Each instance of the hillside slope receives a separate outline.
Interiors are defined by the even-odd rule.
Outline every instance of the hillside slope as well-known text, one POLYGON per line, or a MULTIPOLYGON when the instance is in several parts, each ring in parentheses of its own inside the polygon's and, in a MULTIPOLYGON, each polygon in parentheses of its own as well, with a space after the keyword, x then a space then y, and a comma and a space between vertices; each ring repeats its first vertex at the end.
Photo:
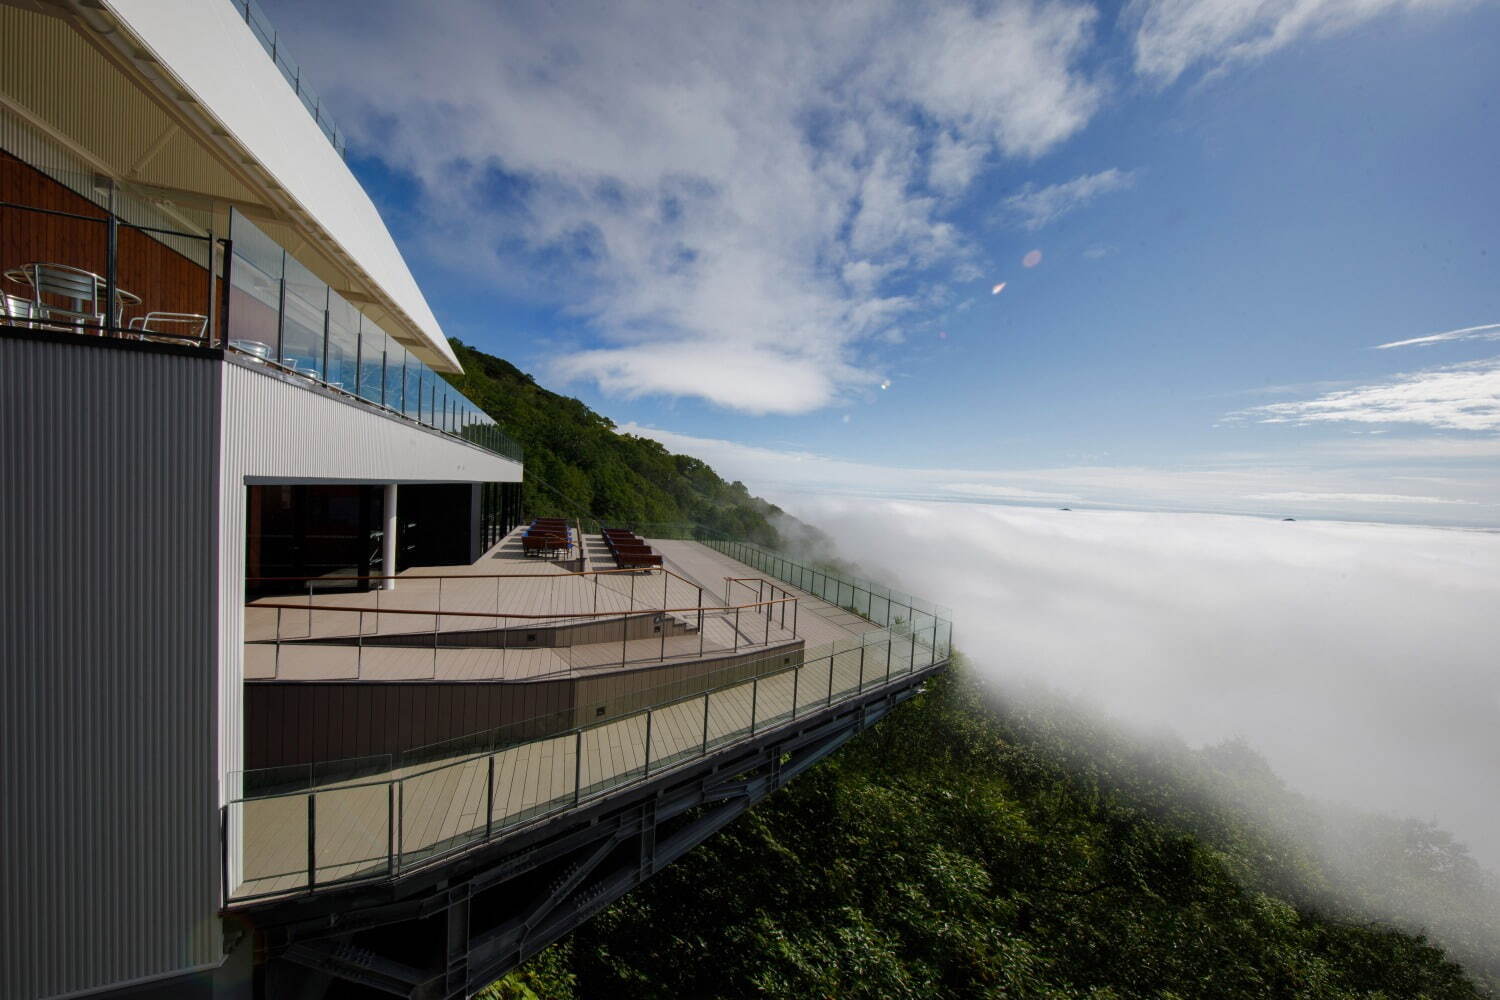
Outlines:
POLYGON ((1417 937, 1372 924, 1334 920, 1245 886, 1236 876, 1245 864, 1082 778, 1047 750, 1026 746, 961 665, 865 735, 487 992, 489 998, 547 997, 1018 998, 1478 998, 1485 995, 1438 949, 1417 937))
POLYGON ((493 417, 525 450, 525 509, 528 515, 586 517, 632 525, 693 523, 727 536, 774 545, 778 540, 770 519, 781 513, 775 506, 751 496, 741 482, 727 483, 701 460, 671 453, 655 441, 617 432, 614 423, 574 399, 541 388, 532 377, 505 361, 453 340, 452 345, 466 373, 448 377, 450 382, 493 417))

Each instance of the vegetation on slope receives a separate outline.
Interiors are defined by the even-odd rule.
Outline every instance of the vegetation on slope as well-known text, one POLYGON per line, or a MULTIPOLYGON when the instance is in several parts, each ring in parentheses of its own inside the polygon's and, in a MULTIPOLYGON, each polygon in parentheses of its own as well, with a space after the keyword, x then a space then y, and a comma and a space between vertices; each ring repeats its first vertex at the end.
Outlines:
POLYGON ((617 432, 613 423, 576 400, 542 388, 529 376, 505 361, 453 340, 452 345, 466 372, 448 379, 468 398, 492 416, 525 451, 525 509, 528 515, 582 517, 626 524, 697 524, 726 536, 774 545, 778 540, 770 519, 782 513, 773 505, 752 496, 741 482, 727 483, 701 460, 671 453, 656 441, 617 432))
POLYGON ((1441 951, 1420 939, 1382 926, 1334 920, 1243 884, 1241 859, 1148 814, 1045 747, 1028 744, 961 667, 862 737, 489 991, 490 997, 1037 997, 1142 997, 1475 998, 1483 995, 1441 951))

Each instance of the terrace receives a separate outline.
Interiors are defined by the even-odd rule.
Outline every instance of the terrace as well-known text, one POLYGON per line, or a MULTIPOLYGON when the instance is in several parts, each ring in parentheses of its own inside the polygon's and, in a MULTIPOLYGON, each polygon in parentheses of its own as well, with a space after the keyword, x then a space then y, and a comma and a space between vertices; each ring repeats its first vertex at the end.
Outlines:
POLYGON ((90 175, 48 175, 0 151, 0 324, 44 337, 62 334, 103 337, 122 345, 167 345, 218 350, 226 360, 392 419, 420 426, 520 462, 522 450, 480 409, 423 360, 417 346, 388 332, 372 302, 358 305, 334 289, 234 206, 162 207, 128 186, 90 175))
MULTIPOLYGON (((247 761, 272 762, 240 776, 246 793, 227 808, 226 891, 235 903, 390 880, 446 861, 684 769, 942 665, 952 629, 945 611, 863 581, 846 580, 740 543, 647 536, 664 565, 634 569, 571 569, 525 557, 519 528, 471 567, 405 571, 394 580, 306 580, 302 597, 252 600, 246 606, 247 761), (352 589, 394 582, 394 590, 352 589)), ((577 531, 585 551, 602 548, 602 535, 577 531)))

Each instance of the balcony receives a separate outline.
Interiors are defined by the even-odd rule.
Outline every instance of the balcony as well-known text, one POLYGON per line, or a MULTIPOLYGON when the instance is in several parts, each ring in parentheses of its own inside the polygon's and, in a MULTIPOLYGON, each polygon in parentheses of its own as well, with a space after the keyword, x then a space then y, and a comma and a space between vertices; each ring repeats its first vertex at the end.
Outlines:
POLYGON ((247 606, 247 712, 257 716, 257 688, 306 686, 325 699, 331 682, 348 687, 346 705, 373 705, 381 727, 340 724, 331 701, 282 709, 278 720, 246 718, 249 733, 296 725, 317 729, 326 759, 332 730, 354 733, 343 749, 374 749, 376 741, 449 711, 414 696, 424 681, 445 686, 453 706, 473 706, 498 690, 513 695, 501 709, 504 724, 458 733, 436 742, 250 771, 240 777, 245 793, 226 807, 226 890, 233 905, 396 879, 443 863, 686 770, 880 692, 905 686, 946 662, 952 633, 947 611, 871 583, 839 577, 742 543, 664 539, 653 533, 651 543, 670 565, 642 571, 535 572, 535 561, 512 557, 508 573, 497 573, 519 538, 514 535, 466 573, 415 571, 401 575, 393 592, 351 591, 351 581, 312 582, 305 597, 258 600, 247 606), (399 692, 409 718, 383 712, 372 686, 399 692))
POLYGON ((275 378, 332 395, 344 402, 441 433, 519 462, 523 451, 495 422, 371 316, 327 284, 237 209, 155 206, 102 178, 80 175, 63 184, 7 155, 0 154, 0 269, 4 277, 0 324, 41 335, 63 333, 104 337, 125 343, 220 349, 226 357, 275 378))

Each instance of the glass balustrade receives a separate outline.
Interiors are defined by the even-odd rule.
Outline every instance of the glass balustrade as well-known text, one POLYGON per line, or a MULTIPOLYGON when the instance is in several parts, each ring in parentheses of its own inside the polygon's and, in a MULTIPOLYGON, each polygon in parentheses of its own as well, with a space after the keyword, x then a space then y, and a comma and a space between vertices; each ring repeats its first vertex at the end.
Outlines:
POLYGON ((523 451, 488 416, 375 321, 334 290, 242 214, 231 209, 228 270, 229 297, 225 345, 245 359, 381 408, 386 413, 413 421, 520 462, 523 451))
MULTIPOLYGON (((396 875, 649 777, 947 661, 951 647, 951 620, 946 609, 865 580, 832 574, 747 543, 716 540, 703 543, 796 587, 868 608, 877 627, 865 634, 803 650, 797 662, 787 666, 781 654, 714 672, 694 691, 684 693, 677 681, 643 693, 647 706, 585 726, 567 722, 572 713, 533 718, 394 760, 364 761, 365 768, 387 768, 377 779, 349 773, 340 781, 290 768, 277 781, 318 783, 313 786, 232 801, 225 818, 237 848, 225 873, 231 900, 241 901, 396 875)), ((274 781, 256 780, 257 787, 274 787, 274 781)))

